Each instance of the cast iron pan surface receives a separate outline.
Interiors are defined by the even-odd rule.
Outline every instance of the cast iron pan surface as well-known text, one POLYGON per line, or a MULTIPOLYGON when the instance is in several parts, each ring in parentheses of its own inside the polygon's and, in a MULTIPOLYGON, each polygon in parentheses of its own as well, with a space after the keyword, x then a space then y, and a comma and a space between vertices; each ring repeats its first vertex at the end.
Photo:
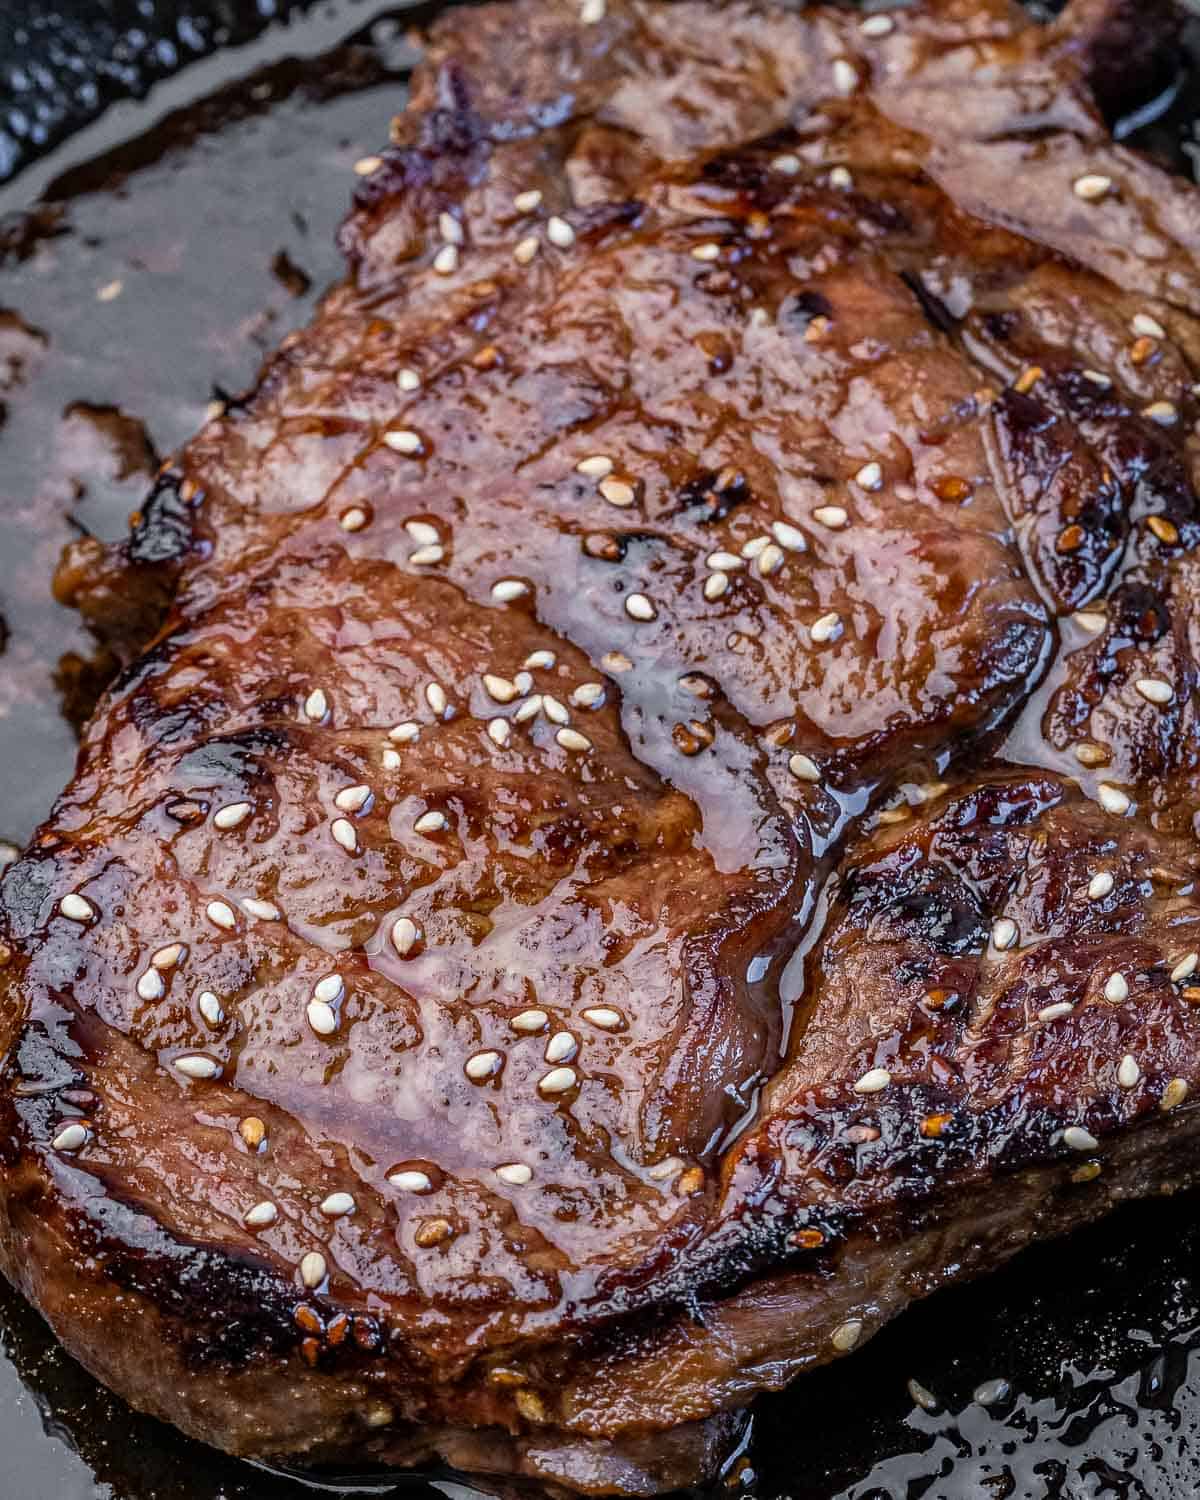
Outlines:
MULTIPOLYGON (((339 273, 333 230, 347 207, 354 161, 384 140, 432 7, 384 10, 377 0, 188 0, 0 0, 0 270, 0 840, 0 861, 30 834, 71 772, 76 729, 111 670, 70 614, 53 603, 48 584, 59 548, 76 533, 119 537, 160 459, 200 425, 207 402, 248 385, 263 355, 309 315, 318 291, 339 273)), ((1105 1496, 1176 1500, 1200 1495, 1200 1208, 1195 1197, 1131 1207, 1092 1231, 1032 1251, 980 1284, 943 1293, 903 1315, 858 1354, 758 1404, 748 1437, 718 1493, 768 1500, 1008 1500, 1105 1496)), ((279 1475, 229 1459, 129 1411, 61 1352, 35 1312, 0 1284, 0 1500, 296 1500, 374 1495, 474 1500, 477 1490, 453 1475, 279 1475)), ((1191 176, 1200 157, 1200 71, 1183 58, 1178 85, 1119 130, 1191 176)))

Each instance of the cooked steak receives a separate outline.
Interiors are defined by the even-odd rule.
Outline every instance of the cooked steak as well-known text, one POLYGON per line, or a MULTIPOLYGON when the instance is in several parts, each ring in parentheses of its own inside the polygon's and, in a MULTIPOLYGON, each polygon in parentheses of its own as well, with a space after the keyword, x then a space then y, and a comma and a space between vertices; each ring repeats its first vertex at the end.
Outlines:
POLYGON ((351 274, 238 401, 171 462, 118 555, 72 557, 59 586, 126 648, 128 665, 86 730, 77 776, 5 882, 2 1263, 82 1362, 135 1404, 238 1454, 308 1463, 424 1460, 537 1476, 586 1491, 648 1494, 712 1475, 752 1395, 851 1349, 911 1299, 1139 1196, 1193 1181, 1200 1081, 1197 385, 1200 356, 1200 197, 1110 140, 1096 108, 1153 79, 1174 36, 1169 6, 1076 3, 1050 28, 995 0, 948 0, 870 15, 682 0, 516 0, 449 16, 343 231, 351 274))

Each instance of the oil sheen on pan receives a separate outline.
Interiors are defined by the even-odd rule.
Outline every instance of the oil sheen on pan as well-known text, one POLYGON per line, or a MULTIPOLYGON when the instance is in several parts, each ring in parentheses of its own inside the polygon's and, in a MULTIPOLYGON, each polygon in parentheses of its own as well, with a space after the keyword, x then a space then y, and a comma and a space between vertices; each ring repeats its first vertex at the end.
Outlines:
MULTIPOLYGON (((43 994, 8 1057, 9 1211, 29 1254, 8 1266, 94 1367, 153 1406, 137 1324, 162 1318, 198 1399, 253 1368, 257 1410, 190 1425, 274 1462, 324 1459, 362 1484, 367 1459, 433 1458, 633 1491, 712 1479, 757 1494, 1190 1494, 1196 1470, 1188 1381, 1193 1231, 1188 1201, 1143 1204, 877 1327, 900 1303, 1129 1196, 1189 1181, 1192 503, 1189 187, 1113 145, 1073 78, 1082 73, 1111 117, 1172 85, 1145 6, 1132 33, 1091 5, 1050 31, 972 6, 971 66, 945 14, 732 21, 701 6, 599 13, 528 6, 515 33, 484 12, 442 23, 411 111, 386 139, 412 55, 400 31, 349 9, 203 65, 170 120, 67 142, 41 184, 62 206, 9 222, 3 467, 25 552, 6 548, 8 835, 23 843, 71 774, 69 734, 117 667, 70 792, 5 887, 22 992, 43 994), (57 1226, 102 1254, 117 1295, 79 1319, 57 1226), (362 180, 343 243, 358 277, 290 340, 338 268, 331 242, 357 168, 362 180), (832 1360, 743 1421, 719 1414, 796 1370, 832 1360), (446 1279, 483 1239, 504 1294, 446 1279), (336 25, 358 37, 308 66, 273 61, 336 25), (76 533, 56 588, 92 622, 99 647, 47 593, 66 528, 76 533), (279 1442, 281 1404, 313 1380, 315 1416, 279 1442), (284 352, 250 396, 256 363, 284 338, 284 352), (136 656, 167 606, 168 632, 149 657, 136 656)), ((13 1377, 11 1453, 21 1495, 232 1496, 295 1493, 296 1485, 213 1454, 102 1394, 10 1297, 7 1341, 49 1433, 13 1377)))

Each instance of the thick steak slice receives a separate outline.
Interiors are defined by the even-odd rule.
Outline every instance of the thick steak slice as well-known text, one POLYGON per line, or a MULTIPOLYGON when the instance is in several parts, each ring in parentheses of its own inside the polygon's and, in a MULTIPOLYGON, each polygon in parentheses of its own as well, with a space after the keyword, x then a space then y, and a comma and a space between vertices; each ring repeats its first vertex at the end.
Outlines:
MULTIPOLYGON (((1110 59, 1129 7, 1088 3, 1045 30, 1004 4, 927 3, 867 22, 837 10, 519 0, 451 16, 343 232, 352 274, 239 401, 169 465, 121 557, 60 579, 100 627, 128 638, 171 602, 86 731, 78 774, 23 859, 4 876, 2 1262, 80 1358, 132 1401, 233 1452, 294 1462, 448 1459, 604 1491, 648 1494, 711 1475, 752 1394, 850 1348, 908 1300, 1140 1194, 1188 1182, 1196 1051, 1196 732, 1195 439, 1200 210, 1194 195, 1109 141, 1085 86, 1118 96, 1110 59)), ((1143 79, 1161 62, 1146 45, 1129 53, 1143 79)))

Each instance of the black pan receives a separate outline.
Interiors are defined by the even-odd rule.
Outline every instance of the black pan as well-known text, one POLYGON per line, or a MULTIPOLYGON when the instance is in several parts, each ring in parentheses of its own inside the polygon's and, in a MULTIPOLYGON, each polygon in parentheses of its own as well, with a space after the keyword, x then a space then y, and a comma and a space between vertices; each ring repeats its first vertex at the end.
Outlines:
MULTIPOLYGON (((384 10, 376 0, 191 0, 183 7, 156 0, 0 0, 0 501, 6 521, 0 558, 0 841, 24 842, 72 771, 75 731, 111 669, 49 589, 60 548, 78 535, 119 536, 159 460, 199 425, 208 401, 248 384, 262 355, 308 315, 318 291, 338 274, 332 232, 348 201, 353 162, 383 141, 416 53, 409 36, 434 9, 384 10)), ((769 1499, 1081 1500, 1096 1496, 1183 1500, 1200 1494, 1200 1202, 1192 1197, 1134 1207, 1088 1233, 1031 1251, 984 1283, 939 1294, 901 1317, 860 1353, 758 1405, 749 1435, 720 1492, 769 1499)), ((59 1350, 37 1315, 0 1284, 0 1500, 296 1500, 438 1491, 459 1500, 472 1490, 455 1476, 280 1476, 233 1461, 127 1410, 59 1350)), ((1121 125, 1121 132, 1189 174, 1200 156, 1200 70, 1183 57, 1176 90, 1121 125)))

